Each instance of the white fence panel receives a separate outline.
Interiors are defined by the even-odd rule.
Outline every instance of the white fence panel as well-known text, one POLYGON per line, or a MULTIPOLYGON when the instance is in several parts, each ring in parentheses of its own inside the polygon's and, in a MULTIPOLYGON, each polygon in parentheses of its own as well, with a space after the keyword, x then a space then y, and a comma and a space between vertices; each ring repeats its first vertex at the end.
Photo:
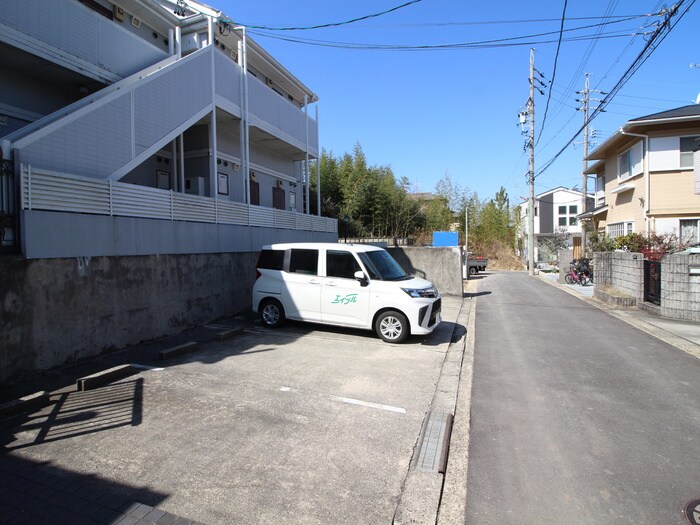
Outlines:
POLYGON ((275 223, 274 209, 268 208, 262 208, 258 206, 250 206, 250 226, 270 227, 274 227, 275 223))
POLYGON ((337 233, 337 220, 234 202, 125 183, 113 182, 43 170, 34 171, 29 167, 21 166, 21 200, 23 209, 31 209, 174 220, 256 226, 274 228, 337 233))
POLYGON ((113 183, 112 188, 112 214, 121 216, 140 217, 164 219, 171 219, 171 196, 169 191, 145 187, 124 183, 113 183))
POLYGON ((224 224, 249 225, 249 208, 246 204, 228 201, 218 200, 218 222, 224 224))
POLYGON ((274 222, 276 228, 289 229, 296 229, 297 222, 296 218, 297 214, 292 212, 281 210, 275 210, 275 218, 274 222))
POLYGON ((215 200, 207 197, 177 193, 173 193, 173 210, 174 219, 196 222, 208 222, 212 223, 216 222, 216 204, 215 200))

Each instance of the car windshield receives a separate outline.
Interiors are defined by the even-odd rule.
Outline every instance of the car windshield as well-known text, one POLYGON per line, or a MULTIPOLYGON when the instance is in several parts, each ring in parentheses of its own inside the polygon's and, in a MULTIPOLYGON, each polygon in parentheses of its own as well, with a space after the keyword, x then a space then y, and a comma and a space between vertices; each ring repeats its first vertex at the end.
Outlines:
POLYGON ((377 251, 361 252, 358 255, 370 274, 371 278, 389 281, 397 281, 411 279, 389 253, 383 250, 375 250, 377 251))

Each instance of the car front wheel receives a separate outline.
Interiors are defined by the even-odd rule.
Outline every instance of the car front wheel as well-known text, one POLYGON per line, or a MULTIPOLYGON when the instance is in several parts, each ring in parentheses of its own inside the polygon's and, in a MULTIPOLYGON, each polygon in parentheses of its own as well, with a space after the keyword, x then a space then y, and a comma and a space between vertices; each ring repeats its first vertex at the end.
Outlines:
POLYGON ((284 322, 285 318, 284 310, 280 302, 274 299, 266 299, 261 305, 259 311, 261 320, 267 327, 275 328, 279 326, 284 322))
POLYGON ((401 343, 409 336, 409 326, 407 318, 401 312, 391 311, 385 311, 377 319, 375 323, 375 331, 380 338, 386 342, 393 343, 401 343))

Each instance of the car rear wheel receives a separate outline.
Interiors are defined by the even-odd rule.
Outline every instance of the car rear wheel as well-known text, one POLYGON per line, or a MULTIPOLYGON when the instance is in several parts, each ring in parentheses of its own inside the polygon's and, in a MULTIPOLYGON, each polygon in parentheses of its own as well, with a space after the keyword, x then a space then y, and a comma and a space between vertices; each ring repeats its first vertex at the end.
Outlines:
POLYGON ((274 299, 267 299, 262 302, 259 311, 260 317, 263 324, 274 329, 284 323, 285 318, 284 309, 280 302, 274 299))
POLYGON ((393 343, 401 343, 409 336, 409 324, 407 319, 402 313, 395 311, 385 311, 377 319, 375 323, 375 331, 380 338, 386 342, 393 343))

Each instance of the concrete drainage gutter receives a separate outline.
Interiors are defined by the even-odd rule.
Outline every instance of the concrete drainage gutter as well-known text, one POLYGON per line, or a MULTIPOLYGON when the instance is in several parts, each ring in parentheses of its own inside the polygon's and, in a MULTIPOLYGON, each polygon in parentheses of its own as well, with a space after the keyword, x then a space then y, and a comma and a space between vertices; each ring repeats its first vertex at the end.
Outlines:
POLYGON ((476 297, 463 301, 456 324, 467 327, 466 332, 449 345, 430 407, 423 422, 422 430, 404 484, 393 522, 395 525, 422 524, 426 525, 463 523, 466 515, 466 497, 469 430, 476 297))

